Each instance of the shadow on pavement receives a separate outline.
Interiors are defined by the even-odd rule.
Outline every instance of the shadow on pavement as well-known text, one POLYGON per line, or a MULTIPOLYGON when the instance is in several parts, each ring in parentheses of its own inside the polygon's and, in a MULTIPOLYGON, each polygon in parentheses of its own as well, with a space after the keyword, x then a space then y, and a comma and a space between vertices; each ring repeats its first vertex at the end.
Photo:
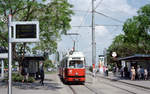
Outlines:
MULTIPOLYGON (((37 81, 33 83, 27 83, 17 82, 13 82, 12 85, 13 87, 25 90, 55 90, 63 88, 60 86, 60 84, 54 82, 50 82, 54 80, 49 79, 45 79, 44 82, 45 80, 44 85, 40 85, 42 84, 38 82, 40 81, 37 81)), ((5 82, 0 81, 0 87, 5 87, 6 88, 7 87, 7 83, 5 82)))
POLYGON ((63 88, 61 87, 60 86, 58 83, 44 83, 44 85, 42 85, 39 83, 23 83, 15 82, 17 83, 13 83, 13 86, 20 89, 28 90, 33 89, 31 90, 36 89, 41 90, 39 89, 44 90, 54 90, 63 88))

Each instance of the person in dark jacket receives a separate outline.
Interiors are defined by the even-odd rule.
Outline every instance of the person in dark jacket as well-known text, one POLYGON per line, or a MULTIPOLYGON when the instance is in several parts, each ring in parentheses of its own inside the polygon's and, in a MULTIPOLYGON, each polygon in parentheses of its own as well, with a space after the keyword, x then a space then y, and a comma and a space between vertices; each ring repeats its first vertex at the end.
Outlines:
POLYGON ((43 63, 44 62, 40 61, 40 69, 39 67, 40 71, 40 76, 41 82, 40 80, 41 85, 44 85, 44 82, 43 84, 45 74, 44 73, 43 63))
POLYGON ((40 74, 41 82, 40 80, 41 85, 44 85, 44 79, 45 77, 44 70, 42 70, 41 69, 40 74))
POLYGON ((21 74, 23 75, 23 79, 22 82, 24 83, 27 79, 27 68, 22 68, 21 74))

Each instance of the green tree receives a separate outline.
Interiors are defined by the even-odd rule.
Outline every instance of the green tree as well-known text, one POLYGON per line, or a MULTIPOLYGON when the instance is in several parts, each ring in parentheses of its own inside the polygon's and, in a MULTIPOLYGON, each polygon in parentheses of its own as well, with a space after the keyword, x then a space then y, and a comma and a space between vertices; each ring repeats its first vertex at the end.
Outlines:
MULTIPOLYGON (((124 32, 123 36, 122 34, 118 36, 116 36, 113 42, 109 48, 108 51, 108 55, 110 55, 112 51, 116 51, 118 55, 118 57, 123 57, 136 54, 150 54, 150 30, 149 32, 150 26, 150 4, 148 4, 144 6, 139 9, 137 13, 138 13, 138 15, 131 18, 127 19, 123 26, 123 30, 124 32)), ((108 57, 111 62, 111 57, 110 56, 108 57)))
MULTIPOLYGON (((51 2, 44 4, 46 0, 38 1, 40 0, 0 0, 0 16, 8 17, 9 14, 11 14, 13 19, 13 21, 27 21, 38 20, 40 23, 40 42, 35 44, 35 46, 33 50, 40 50, 42 51, 50 54, 55 52, 57 48, 57 40, 61 38, 61 34, 65 34, 70 27, 71 16, 73 15, 73 11, 71 9, 73 6, 66 1, 68 0, 51 0, 51 2)), ((13 58, 15 58, 15 60, 19 61, 20 65, 24 57, 25 53, 30 52, 31 49, 30 48, 29 43, 13 43, 12 46, 13 54, 13 58), (21 56, 22 58, 18 57, 21 56)), ((7 24, 1 21, 0 22, 0 46, 2 46, 8 49, 8 40, 7 35, 8 37, 8 31, 7 24)))
POLYGON ((54 66, 54 65, 51 60, 48 60, 48 59, 44 61, 44 67, 47 68, 51 67, 52 69, 54 66))

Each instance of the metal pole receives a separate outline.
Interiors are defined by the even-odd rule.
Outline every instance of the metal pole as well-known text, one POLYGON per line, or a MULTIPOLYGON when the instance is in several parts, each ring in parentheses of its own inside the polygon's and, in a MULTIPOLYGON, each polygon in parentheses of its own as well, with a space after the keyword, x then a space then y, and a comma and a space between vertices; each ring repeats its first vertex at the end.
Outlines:
POLYGON ((93 68, 93 72, 95 75, 94 71, 95 73, 95 69, 96 57, 96 48, 95 35, 95 27, 94 14, 95 10, 94 12, 94 0, 92 0, 92 62, 93 68))
POLYGON ((9 72, 8 85, 8 94, 12 94, 12 50, 11 37, 11 21, 12 17, 13 16, 9 15, 8 22, 8 35, 9 33, 8 37, 9 45, 8 49, 9 51, 8 55, 9 61, 9 72))
POLYGON ((75 42, 74 40, 73 51, 75 51, 75 42))
POLYGON ((4 61, 2 59, 1 64, 2 64, 1 67, 2 65, 1 70, 1 77, 4 78, 4 61))
POLYGON ((105 66, 107 66, 107 49, 105 48, 104 50, 105 54, 104 52, 105 58, 105 66))

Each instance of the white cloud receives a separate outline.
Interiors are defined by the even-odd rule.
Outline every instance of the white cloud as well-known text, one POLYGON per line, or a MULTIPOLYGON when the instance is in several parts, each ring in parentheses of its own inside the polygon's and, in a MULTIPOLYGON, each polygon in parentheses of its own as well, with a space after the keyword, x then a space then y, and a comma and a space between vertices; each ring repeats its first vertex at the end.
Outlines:
POLYGON ((69 0, 70 3, 74 5, 74 9, 79 10, 84 10, 91 9, 91 2, 90 4, 91 0, 69 0))
POLYGON ((96 35, 99 37, 107 37, 105 36, 109 35, 109 33, 107 29, 105 28, 107 27, 101 26, 96 26, 95 31, 96 31, 96 35))
POLYGON ((82 20, 83 22, 83 17, 81 16, 74 16, 73 15, 72 20, 70 24, 73 26, 78 26, 81 22, 82 20))

